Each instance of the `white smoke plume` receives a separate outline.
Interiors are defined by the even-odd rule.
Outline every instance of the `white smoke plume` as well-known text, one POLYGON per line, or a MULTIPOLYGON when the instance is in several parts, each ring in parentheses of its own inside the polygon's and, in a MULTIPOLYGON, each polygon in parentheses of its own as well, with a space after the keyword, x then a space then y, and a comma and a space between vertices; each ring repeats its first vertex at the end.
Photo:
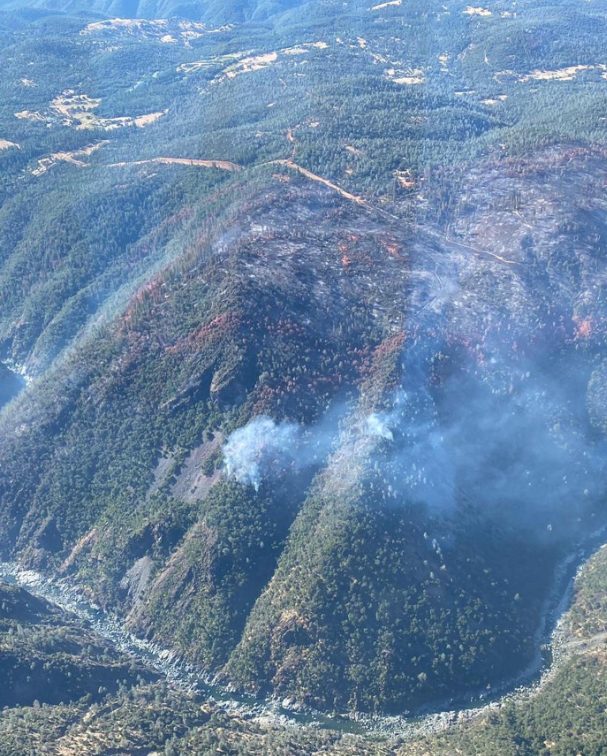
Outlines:
POLYGON ((391 427, 391 416, 380 413, 373 413, 366 418, 366 428, 365 428, 367 435, 377 437, 383 438, 387 440, 392 441, 394 437, 391 427))
POLYGON ((286 422, 277 423, 269 417, 261 416, 253 419, 248 424, 232 433, 223 447, 223 452, 227 473, 245 485, 253 485, 257 491, 263 478, 278 464, 296 463, 302 435, 300 426, 286 422))
POLYGON ((293 471, 301 471, 324 463, 338 435, 340 421, 345 409, 343 405, 337 405, 328 411, 319 422, 308 426, 286 421, 278 422, 267 416, 257 416, 230 435, 222 449, 227 473, 245 485, 252 485, 257 490, 264 479, 281 475, 287 468, 293 471))
MULTIPOLYGON (((422 505, 431 517, 452 518, 462 506, 535 530, 567 533, 568 523, 577 522, 588 504, 599 500, 607 485, 607 443, 588 434, 583 393, 588 380, 584 367, 571 360, 545 364, 524 354, 496 347, 480 365, 465 356, 438 388, 433 387, 432 360, 443 345, 426 340, 404 351, 404 380, 387 409, 378 410, 355 423, 358 432, 382 442, 365 448, 373 456, 374 494, 378 504, 422 505)), ((330 412, 318 423, 309 427, 259 416, 230 435, 223 449, 227 473, 242 483, 258 488, 263 480, 281 477, 286 470, 298 471, 325 463, 333 447, 345 441, 340 435, 340 418, 346 415, 343 430, 352 429, 352 407, 330 412)), ((343 457, 343 476, 349 475, 347 455, 343 457)))

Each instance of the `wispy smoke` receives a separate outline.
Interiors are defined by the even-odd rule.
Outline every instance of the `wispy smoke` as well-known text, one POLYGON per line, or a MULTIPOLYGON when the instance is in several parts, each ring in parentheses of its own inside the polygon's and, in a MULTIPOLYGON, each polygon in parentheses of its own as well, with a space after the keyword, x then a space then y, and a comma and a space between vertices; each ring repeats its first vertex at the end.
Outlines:
MULTIPOLYGON (((583 398, 588 380, 588 366, 570 355, 556 360, 553 353, 531 354, 498 343, 491 351, 485 343, 482 356, 465 350, 447 352, 450 346, 428 339, 420 339, 408 346, 403 356, 403 382, 387 409, 356 419, 353 414, 346 423, 350 444, 353 432, 379 443, 351 446, 366 456, 375 479, 370 489, 378 504, 422 506, 431 517, 449 518, 464 507, 514 524, 557 533, 561 524, 576 522, 607 488, 607 450, 605 441, 592 439, 583 398), (448 355, 448 370, 436 362, 436 354, 448 355)), ((231 435, 223 448, 227 472, 241 482, 258 488, 263 480, 280 477, 287 469, 298 470, 325 463, 333 447, 340 443, 340 412, 327 415, 320 424, 304 427, 288 422, 277 423, 269 417, 257 417, 231 435)), ((359 473, 355 452, 335 455, 332 464, 342 468, 344 479, 359 473)))
POLYGON ((366 432, 387 440, 378 452, 381 476, 392 501, 425 505, 431 515, 450 516, 461 506, 472 506, 489 515, 507 519, 512 524, 547 528, 561 521, 575 521, 589 503, 596 500, 607 489, 606 473, 607 451, 605 442, 591 439, 583 398, 589 374, 581 361, 568 358, 543 360, 540 354, 533 357, 498 347, 478 361, 463 353, 451 359, 449 372, 438 379, 432 372, 436 343, 405 351, 403 385, 389 410, 373 415, 366 420, 366 432))
POLYGON ((388 411, 373 414, 366 419, 366 430, 369 435, 375 435, 392 442, 390 449, 385 451, 381 461, 383 478, 393 497, 406 502, 424 503, 433 514, 449 512, 455 505, 454 498, 455 485, 453 464, 445 428, 441 427, 436 406, 425 388, 416 392, 399 391, 395 396, 392 408, 388 411))

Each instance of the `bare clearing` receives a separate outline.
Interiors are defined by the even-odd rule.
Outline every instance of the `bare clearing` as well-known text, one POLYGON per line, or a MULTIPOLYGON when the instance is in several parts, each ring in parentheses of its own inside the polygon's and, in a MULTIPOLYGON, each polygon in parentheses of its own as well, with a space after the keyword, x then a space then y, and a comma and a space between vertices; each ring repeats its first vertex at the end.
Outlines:
POLYGON ((402 4, 402 0, 390 0, 389 2, 385 2, 371 7, 369 10, 374 11, 380 10, 387 7, 392 6, 399 6, 402 4))
POLYGON ((422 69, 416 69, 402 70, 391 68, 385 71, 385 76, 396 84, 405 85, 419 85, 425 83, 425 76, 422 69))
MULTIPOLYGON (((168 110, 147 114, 138 116, 132 119, 126 116, 126 120, 132 120, 132 124, 140 128, 144 127, 154 122, 159 118, 164 115, 168 113, 168 110)), ((119 119, 111 119, 114 120, 121 120, 119 119)), ((130 123, 127 125, 131 125, 130 123)))
POLYGON ((493 78, 500 83, 504 78, 524 83, 531 81, 559 81, 564 82, 574 80, 580 72, 601 69, 603 78, 607 78, 607 66, 604 64, 593 65, 589 64, 581 64, 553 70, 541 70, 537 69, 527 74, 519 74, 511 70, 507 70, 496 72, 493 78))
POLYGON ((3 139, 0 139, 0 151, 8 150, 13 148, 20 149, 20 145, 11 141, 3 139))
POLYGON ((46 120, 43 115, 36 111, 24 110, 14 114, 16 118, 21 120, 40 121, 44 121, 46 120))
POLYGON ((176 69, 191 72, 217 61, 232 59, 237 61, 226 67, 221 74, 212 81, 216 84, 229 79, 233 79, 243 74, 265 69, 273 65, 279 60, 279 56, 285 56, 289 57, 305 55, 314 49, 323 50, 328 48, 328 43, 321 41, 302 43, 301 44, 257 55, 250 55, 251 51, 236 53, 220 58, 183 64, 176 69))
POLYGON ((531 74, 521 77, 520 80, 524 82, 530 80, 548 80, 569 81, 574 79, 580 71, 588 70, 594 68, 594 66, 586 65, 577 65, 551 71, 534 70, 531 74))
POLYGON ((272 65, 277 60, 278 52, 272 52, 266 54, 244 58, 238 63, 230 67, 224 71, 225 76, 229 78, 234 78, 240 75, 265 68, 272 65))
POLYGON ((394 173, 400 185, 404 188, 413 188, 416 183, 413 177, 413 175, 410 169, 408 169, 403 171, 397 170, 394 173))
POLYGON ((229 161, 219 160, 209 160, 182 158, 160 157, 156 157, 148 159, 136 161, 122 162, 114 163, 107 166, 111 168, 115 167, 138 166, 148 164, 171 164, 212 168, 216 168, 228 171, 238 171, 242 170, 242 166, 229 161))
MULTIPOLYGON (((160 33, 164 33, 169 24, 167 19, 150 20, 121 18, 117 18, 90 23, 82 30, 81 35, 88 35, 103 31, 125 31, 134 35, 142 31, 147 32, 154 30, 160 33)), ((201 24, 190 25, 204 30, 204 26, 201 24)))
POLYGON ((469 15, 474 15, 484 17, 492 16, 492 12, 490 10, 480 7, 476 7, 468 6, 463 12, 464 14, 469 15))
POLYGON ((308 53, 310 51, 301 45, 297 45, 292 47, 283 49, 281 52, 286 55, 300 55, 308 53))
POLYGON ((228 64, 233 61, 243 58, 248 53, 244 52, 236 52, 217 57, 195 61, 187 62, 180 64, 176 69, 177 72, 182 72, 188 74, 192 73, 209 66, 220 63, 228 64))
POLYGON ((85 162, 80 158, 89 156, 98 150, 104 145, 109 143, 108 140, 103 140, 78 150, 67 152, 60 152, 54 153, 47 157, 38 160, 38 167, 31 171, 32 175, 39 176, 44 174, 52 167, 59 162, 66 162, 81 168, 88 167, 88 163, 85 162))
POLYGON ((35 119, 31 115, 15 114, 19 117, 26 117, 36 120, 45 120, 52 122, 56 117, 60 117, 62 125, 76 128, 77 130, 98 129, 109 131, 131 126, 142 128, 154 122, 168 113, 168 109, 152 113, 133 116, 123 116, 106 118, 98 116, 95 112, 101 104, 101 98, 92 98, 85 94, 77 94, 72 90, 67 90, 53 100, 50 105, 50 115, 46 118, 37 112, 35 119))
POLYGON ((51 102, 51 109, 62 115, 64 119, 64 125, 70 126, 75 124, 77 129, 101 128, 105 130, 112 130, 126 126, 134 125, 140 127, 150 124, 169 111, 164 111, 132 117, 127 116, 112 118, 102 118, 95 115, 93 111, 97 109, 101 103, 100 99, 91 98, 84 94, 79 96, 72 91, 68 91, 51 102))
POLYGON ((232 27, 228 25, 212 28, 207 28, 205 24, 192 21, 172 19, 135 19, 115 18, 91 23, 80 32, 81 36, 92 36, 103 39, 132 38, 143 40, 155 41, 161 44, 181 44, 185 47, 191 47, 191 40, 228 30, 232 27))

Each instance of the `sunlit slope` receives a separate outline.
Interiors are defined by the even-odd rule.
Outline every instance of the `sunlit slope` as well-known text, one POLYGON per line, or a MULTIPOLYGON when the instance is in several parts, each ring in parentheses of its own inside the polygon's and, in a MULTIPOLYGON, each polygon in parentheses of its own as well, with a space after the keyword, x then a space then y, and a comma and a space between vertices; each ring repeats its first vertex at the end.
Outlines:
POLYGON ((532 639, 555 556, 600 519, 600 439, 589 438, 581 403, 602 335, 602 309, 597 297, 602 219, 597 205, 595 234, 580 230, 574 252, 564 243, 563 222, 574 226, 586 211, 578 200, 600 182, 606 165, 601 151, 557 149, 538 155, 536 168, 522 161, 509 164, 510 181, 500 185, 490 164, 471 172, 457 191, 478 192, 475 210, 458 214, 448 232, 429 223, 413 235, 409 223, 343 197, 328 187, 294 178, 288 167, 243 193, 235 187, 192 206, 187 234, 179 222, 168 226, 166 245, 179 244, 182 251, 130 296, 123 314, 82 334, 79 344, 6 410, 2 449, 3 549, 33 565, 72 574, 90 585, 105 604, 128 615, 133 628, 171 644, 226 679, 322 706, 393 709, 451 695, 503 676, 532 656, 532 639), (232 429, 261 414, 307 425, 314 440, 326 433, 334 439, 307 462, 278 453, 255 487, 229 479, 220 450, 232 429), (420 367, 426 399, 393 418, 394 401, 420 367), (501 432, 475 439, 478 408, 501 432), (546 207, 540 188, 553 185, 553 205, 546 207), (453 462, 454 488, 442 463, 444 453, 453 462), (438 446, 425 446, 424 429, 436 435, 438 446), (526 439, 542 442, 539 457, 526 439), (371 412, 387 427, 369 425, 371 412), (537 582, 528 582, 531 562, 537 582), (456 407, 471 408, 458 418, 456 407))
POLYGON ((590 559, 577 577, 571 610, 565 615, 557 646, 557 668, 539 689, 518 701, 507 702, 500 708, 459 724, 443 735, 418 740, 397 749, 399 756, 412 756, 430 752, 437 755, 457 752, 467 756, 479 753, 498 756, 523 753, 536 754, 545 751, 558 756, 580 753, 598 756, 604 748, 604 708, 607 697, 607 669, 605 655, 604 597, 606 570, 606 551, 602 549, 590 559))
POLYGON ((5 76, 1 84, 0 337, 2 356, 34 378, 0 419, 0 549, 3 555, 81 582, 134 629, 176 649, 224 681, 322 707, 398 710, 499 682, 523 668, 535 653, 534 638, 555 562, 603 521, 605 406, 605 158, 603 114, 606 88, 602 5, 565 6, 423 6, 403 4, 368 6, 314 5, 309 18, 295 9, 271 24, 252 22, 228 28, 189 20, 111 20, 62 14, 9 14, 3 18, 5 76))
MULTIPOLYGON (((411 216, 427 214, 424 186, 437 166, 489 156, 497 159, 556 141, 604 141, 605 67, 600 6, 537 8, 531 3, 515 10, 501 2, 472 12, 462 3, 447 10, 400 5, 345 8, 318 3, 311 18, 295 11, 273 26, 251 23, 228 28, 182 20, 96 20, 59 14, 33 19, 7 14, 3 39, 5 71, 0 102, 0 158, 2 169, 0 335, 6 355, 33 374, 46 368, 87 323, 97 319, 105 304, 116 311, 115 295, 129 281, 151 276, 154 266, 177 251, 160 249, 157 230, 171 217, 184 219, 194 198, 227 184, 283 170, 329 186, 343 196, 403 204, 411 216), (556 36, 561 40, 557 49, 548 41, 556 36)), ((439 209, 448 209, 453 200, 444 195, 439 209)))

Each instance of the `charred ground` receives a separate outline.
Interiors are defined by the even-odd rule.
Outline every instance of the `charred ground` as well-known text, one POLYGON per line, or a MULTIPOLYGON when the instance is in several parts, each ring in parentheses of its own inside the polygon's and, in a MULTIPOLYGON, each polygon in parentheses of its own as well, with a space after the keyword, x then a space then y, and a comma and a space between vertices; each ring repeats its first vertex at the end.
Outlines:
POLYGON ((87 584, 104 605, 127 616, 133 628, 175 648, 227 681, 324 707, 398 710, 497 681, 532 657, 533 637, 556 558, 601 522, 602 383, 604 210, 599 189, 607 173, 602 150, 561 145, 538 153, 533 160, 511 160, 426 179, 424 204, 417 197, 386 209, 361 206, 286 169, 245 189, 228 189, 219 212, 207 201, 192 206, 188 249, 136 292, 122 316, 93 334, 7 409, 2 450, 4 551, 37 568, 57 570, 87 584), (222 468, 221 439, 259 414, 308 426, 321 451, 310 465, 277 459, 257 491, 228 478, 222 468), (200 459, 199 495, 189 495, 190 459, 200 459), (367 417, 375 414, 389 430, 378 435, 367 431, 367 417), (36 472, 20 475, 27 459, 36 459, 36 472))

